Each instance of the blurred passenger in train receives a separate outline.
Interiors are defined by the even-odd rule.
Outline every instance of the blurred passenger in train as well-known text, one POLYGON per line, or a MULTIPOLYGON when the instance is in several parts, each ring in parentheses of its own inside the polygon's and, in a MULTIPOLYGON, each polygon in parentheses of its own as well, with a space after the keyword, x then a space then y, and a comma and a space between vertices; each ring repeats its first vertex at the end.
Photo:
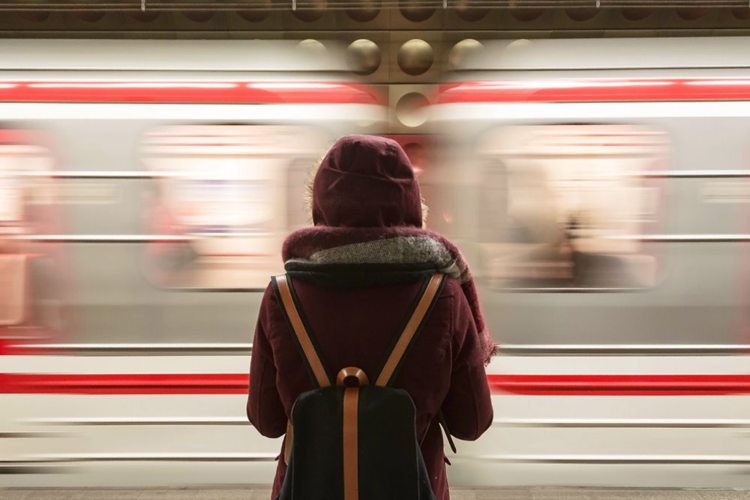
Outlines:
POLYGON ((591 216, 584 211, 573 214, 569 214, 566 226, 566 238, 571 251, 571 258, 573 273, 572 286, 592 288, 616 287, 646 287, 649 281, 639 278, 638 270, 650 267, 652 258, 622 251, 620 241, 608 241, 601 238, 597 238, 596 229, 592 229, 591 216), (593 237, 586 237, 588 233, 594 233, 593 237))
MULTIPOLYGON (((323 159, 312 184, 312 215, 314 226, 295 231, 285 241, 282 252, 287 273, 292 281, 312 335, 316 340, 330 377, 346 366, 360 366, 373 381, 400 330, 426 277, 438 271, 449 276, 419 335, 405 357, 394 386, 407 390, 416 405, 416 429, 436 500, 449 499, 442 435, 438 421, 441 409, 451 434, 461 439, 475 440, 490 426, 493 414, 485 370, 495 348, 483 319, 471 275, 459 250, 442 236, 424 229, 420 190, 406 154, 394 140, 364 136, 348 136, 339 140, 323 159)), ((293 402, 302 392, 315 389, 273 289, 269 286, 263 298, 254 338, 247 411, 249 419, 263 436, 278 437, 285 433, 293 402)), ((280 459, 273 487, 273 499, 278 494, 286 472, 285 461, 280 459)))

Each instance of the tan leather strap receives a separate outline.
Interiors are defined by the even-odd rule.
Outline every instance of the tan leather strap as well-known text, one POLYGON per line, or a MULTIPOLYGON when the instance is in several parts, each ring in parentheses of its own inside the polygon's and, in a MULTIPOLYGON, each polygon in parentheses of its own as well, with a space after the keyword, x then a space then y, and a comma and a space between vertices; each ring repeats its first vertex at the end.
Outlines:
POLYGON ((336 381, 338 386, 345 386, 343 405, 343 450, 344 484, 344 500, 358 500, 358 410, 359 388, 368 385, 369 381, 364 371, 357 367, 346 367, 339 371, 336 381))
POLYGON ((388 384, 424 318, 430 308, 444 278, 443 274, 435 274, 430 279, 410 318, 395 345, 375 382, 375 386, 386 386, 388 384))
POLYGON ((286 275, 280 275, 275 278, 280 297, 282 301, 282 305, 291 324, 293 331, 297 338, 306 359, 317 382, 320 387, 327 387, 331 385, 330 380, 307 331, 292 296, 289 283, 286 275))
POLYGON ((292 447, 294 435, 291 420, 287 421, 287 426, 286 433, 284 442, 283 457, 284 462, 287 466, 290 463, 292 447))
MULTIPOLYGON (((300 314, 292 296, 290 286, 285 275, 277 275, 275 280, 279 295, 281 299, 281 304, 290 322, 293 331, 301 347, 303 353, 317 382, 320 387, 327 387, 331 385, 328 376, 302 320, 300 314)), ((283 457, 285 464, 289 465, 293 444, 293 425, 290 420, 287 425, 287 429, 284 446, 283 457)))
POLYGON ((344 482, 344 500, 359 500, 358 481, 358 413, 359 387, 348 387, 344 390, 343 413, 343 450, 344 482))

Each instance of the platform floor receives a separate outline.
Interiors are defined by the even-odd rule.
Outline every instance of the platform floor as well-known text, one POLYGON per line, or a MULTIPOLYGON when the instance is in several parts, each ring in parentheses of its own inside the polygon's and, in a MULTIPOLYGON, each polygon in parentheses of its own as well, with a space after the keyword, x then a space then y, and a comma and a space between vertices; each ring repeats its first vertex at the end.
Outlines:
MULTIPOLYGON (((456 489, 451 492, 451 500, 729 500, 750 499, 750 491, 689 489, 626 489, 614 488, 610 489, 596 488, 538 488, 463 489, 456 489)), ((266 489, 194 489, 0 489, 0 499, 5 500, 156 500, 268 500, 271 492, 266 489)))

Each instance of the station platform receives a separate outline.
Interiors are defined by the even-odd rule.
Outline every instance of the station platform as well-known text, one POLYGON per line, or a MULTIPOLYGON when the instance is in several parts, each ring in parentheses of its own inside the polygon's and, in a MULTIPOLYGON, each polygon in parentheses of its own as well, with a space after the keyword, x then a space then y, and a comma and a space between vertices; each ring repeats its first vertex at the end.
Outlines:
MULTIPOLYGON (((750 490, 680 489, 585 488, 520 487, 511 488, 463 489, 451 490, 451 500, 729 500, 750 499, 750 490)), ((187 488, 163 489, 0 489, 0 499, 7 500, 175 500, 269 500, 271 491, 265 488, 227 489, 216 488, 208 489, 187 488)))

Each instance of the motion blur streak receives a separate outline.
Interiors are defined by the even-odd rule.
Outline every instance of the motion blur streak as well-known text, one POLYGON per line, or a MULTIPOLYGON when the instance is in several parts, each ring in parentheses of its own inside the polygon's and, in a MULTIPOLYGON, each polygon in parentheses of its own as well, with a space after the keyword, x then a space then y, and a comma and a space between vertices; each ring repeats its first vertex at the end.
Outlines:
POLYGON ((375 91, 359 84, 344 82, 216 82, 191 82, 177 81, 155 82, 67 82, 0 82, 0 102, 120 102, 131 103, 146 102, 179 103, 308 103, 328 104, 345 103, 377 104, 380 100, 375 91))
MULTIPOLYGON (((555 395, 560 396, 705 396, 750 394, 750 375, 538 375, 500 375, 494 374, 487 377, 493 394, 555 395)), ((83 375, 50 374, 0 374, 0 394, 132 394, 247 394, 248 380, 246 374, 98 374, 83 375)))
MULTIPOLYGON (((306 197, 311 171, 335 138, 348 133, 387 134, 401 143, 414 164, 429 211, 426 225, 457 242, 471 265, 489 327, 501 350, 488 367, 496 424, 476 443, 461 443, 450 472, 454 486, 536 485, 750 487, 750 478, 736 467, 747 465, 750 322, 750 63, 749 38, 538 40, 520 43, 481 41, 481 52, 430 94, 415 80, 381 90, 348 79, 345 62, 299 50, 297 43, 110 40, 89 43, 73 40, 8 41, 0 66, 8 71, 0 85, 0 408, 0 486, 179 486, 268 482, 280 444, 242 424, 255 314, 270 275, 283 271, 279 256, 285 234, 310 223, 306 197)), ((420 57, 405 67, 420 70, 420 57)))
POLYGON ((747 79, 732 78, 716 79, 684 78, 667 80, 659 79, 572 79, 500 81, 475 81, 441 85, 437 100, 442 104, 467 102, 550 102, 554 101, 569 102, 642 101, 692 101, 715 100, 747 100, 750 96, 750 87, 747 79))

